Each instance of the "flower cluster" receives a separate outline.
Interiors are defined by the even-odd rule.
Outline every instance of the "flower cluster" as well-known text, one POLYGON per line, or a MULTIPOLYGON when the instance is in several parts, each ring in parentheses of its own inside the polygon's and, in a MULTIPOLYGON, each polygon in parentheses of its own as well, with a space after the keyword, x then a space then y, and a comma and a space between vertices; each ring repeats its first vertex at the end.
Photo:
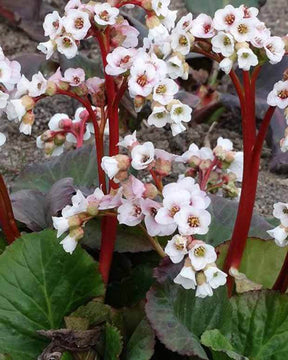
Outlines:
POLYGON ((204 243, 203 241, 195 240, 190 236, 184 236, 177 234, 168 242, 165 251, 173 263, 180 263, 185 257, 184 266, 174 280, 175 283, 181 285, 186 289, 196 289, 196 296, 202 298, 213 295, 213 290, 225 284, 227 275, 219 269, 217 267, 215 263, 217 255, 213 246, 204 243))
POLYGON ((279 203, 274 204, 273 215, 275 218, 280 220, 280 225, 273 229, 267 231, 270 236, 274 239, 276 244, 281 247, 284 247, 288 245, 288 239, 287 241, 288 233, 288 205, 287 203, 277 202, 279 203))
POLYGON ((65 14, 62 18, 57 11, 47 15, 43 24, 45 35, 50 37, 49 41, 38 44, 38 49, 45 54, 48 60, 56 50, 70 59, 76 56, 78 51, 78 47, 81 40, 91 37, 96 30, 104 31, 108 25, 112 28, 111 32, 112 36, 111 40, 111 44, 115 46, 134 47, 138 45, 138 36, 139 32, 134 28, 130 26, 128 22, 119 16, 119 9, 107 3, 93 2, 86 4, 82 4, 80 0, 70 0, 65 7, 65 14))
MULTIPOLYGON (((9 100, 15 88, 15 86, 19 81, 21 77, 21 68, 20 64, 16 61, 11 61, 5 56, 0 45, 0 116, 4 110, 6 112, 9 105, 9 100)), ((5 135, 2 133, 0 133, 0 147, 5 143, 6 139, 5 135)))

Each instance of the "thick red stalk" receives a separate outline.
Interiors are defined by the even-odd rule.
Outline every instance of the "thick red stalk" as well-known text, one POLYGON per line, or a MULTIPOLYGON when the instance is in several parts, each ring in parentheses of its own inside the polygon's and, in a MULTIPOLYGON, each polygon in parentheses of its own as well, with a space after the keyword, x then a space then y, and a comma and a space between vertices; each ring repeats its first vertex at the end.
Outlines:
POLYGON ((4 181, 2 175, 0 175, 0 224, 8 243, 10 244, 16 240, 20 235, 19 231, 17 227, 13 212, 12 206, 6 186, 4 181))

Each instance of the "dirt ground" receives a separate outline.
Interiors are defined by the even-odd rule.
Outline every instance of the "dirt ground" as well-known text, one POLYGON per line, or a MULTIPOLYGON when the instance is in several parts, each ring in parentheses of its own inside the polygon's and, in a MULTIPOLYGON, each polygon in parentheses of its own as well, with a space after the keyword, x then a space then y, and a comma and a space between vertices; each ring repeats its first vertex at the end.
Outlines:
MULTIPOLYGON (((47 123, 52 115, 57 112, 63 112, 70 115, 73 108, 71 100, 61 97, 55 97, 53 100, 49 99, 42 101, 41 105, 36 108, 36 121, 33 130, 33 136, 29 137, 19 133, 18 128, 16 124, 7 122, 3 117, 0 122, 0 131, 4 132, 7 136, 7 143, 1 149, 0 171, 4 175, 7 182, 10 185, 14 178, 27 163, 43 161, 44 157, 41 151, 36 148, 35 141, 36 137, 43 132, 47 123)), ((271 174, 268 169, 269 158, 271 154, 270 148, 265 147, 263 152, 257 197, 256 208, 260 213, 267 215, 272 215, 273 203, 280 201, 288 201, 287 189, 288 181, 287 176, 271 174)), ((201 146, 209 126, 205 124, 190 127, 188 131, 174 138, 163 129, 149 128, 143 125, 138 135, 141 139, 153 141, 157 147, 181 153, 194 141, 201 146)), ((24 32, 9 24, 7 21, 0 17, 0 42, 5 54, 11 58, 27 53, 34 53, 36 49, 37 43, 31 40, 24 32)), ((288 13, 287 0, 267 0, 266 4, 261 10, 261 17, 271 29, 275 35, 285 35, 288 31, 288 13)), ((237 149, 241 149, 241 140, 239 132, 239 125, 231 126, 226 127, 225 123, 220 125, 213 131, 212 138, 212 143, 219 136, 229 137, 233 141, 237 149)), ((185 13, 184 4, 182 0, 171 1, 173 8, 179 9, 181 14, 185 13)), ((60 5, 60 0, 56 3, 60 5)), ((62 4, 66 1, 61 0, 62 4)))

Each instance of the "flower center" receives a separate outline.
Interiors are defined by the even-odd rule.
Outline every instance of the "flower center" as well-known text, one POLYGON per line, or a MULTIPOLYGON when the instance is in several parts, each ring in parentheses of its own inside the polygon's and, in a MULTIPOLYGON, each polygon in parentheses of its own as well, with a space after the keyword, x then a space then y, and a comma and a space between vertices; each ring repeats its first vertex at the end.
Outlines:
POLYGON ((199 227, 200 226, 200 222, 198 217, 194 216, 189 216, 188 218, 188 222, 189 226, 195 228, 195 227, 199 227))
POLYGON ((223 40, 223 42, 224 46, 228 46, 231 45, 231 39, 230 41, 229 37, 225 36, 223 40))
POLYGON ((163 119, 164 118, 164 114, 162 111, 161 113, 157 113, 156 116, 158 119, 163 119))
POLYGON ((172 217, 174 217, 177 212, 179 212, 180 209, 179 206, 175 205, 170 209, 169 215, 172 217))
POLYGON ((125 57, 121 59, 121 64, 127 64, 130 60, 131 57, 128 55, 125 56, 125 57))
POLYGON ((180 251, 180 250, 184 250, 185 246, 185 243, 184 242, 180 240, 176 240, 174 244, 175 248, 180 251))
POLYGON ((140 207, 139 206, 135 206, 135 210, 133 211, 135 211, 135 215, 137 216, 141 215, 142 211, 140 207))
POLYGON ((204 26, 204 30, 205 34, 209 33, 211 29, 211 25, 209 24, 205 24, 204 26))
POLYGON ((206 253, 206 250, 204 246, 201 246, 197 247, 194 251, 194 255, 197 257, 204 257, 206 253))
POLYGON ((152 217, 155 217, 157 214, 157 209, 153 207, 150 209, 150 213, 152 217))
POLYGON ((164 85, 159 85, 156 90, 156 94, 165 94, 167 91, 167 87, 164 85))
POLYGON ((283 89, 285 90, 281 90, 279 93, 278 91, 278 97, 284 100, 288 98, 288 89, 283 89))
POLYGON ((249 29, 248 29, 247 25, 243 24, 239 24, 238 27, 238 32, 241 34, 247 34, 249 29))
POLYGON ((108 12, 109 11, 105 10, 103 11, 99 14, 99 16, 100 18, 105 21, 108 21, 110 17, 108 12))
POLYGON ((76 20, 75 18, 74 25, 76 29, 82 29, 84 25, 84 22, 83 18, 77 18, 76 20))
POLYGON ((42 83, 38 82, 40 83, 37 83, 37 87, 39 91, 40 90, 42 86, 42 83))
POLYGON ((143 87, 147 84, 148 80, 146 75, 144 74, 140 76, 139 76, 137 80, 137 84, 141 86, 142 87, 143 87))
POLYGON ((80 82, 80 78, 78 76, 74 76, 73 78, 73 82, 76 84, 79 84, 80 82))
POLYGON ((52 24, 55 29, 58 30, 59 26, 59 20, 57 20, 52 23, 52 24))
POLYGON ((66 48, 68 48, 72 46, 72 42, 69 38, 65 37, 64 37, 62 41, 63 46, 66 48))
POLYGON ((283 212, 285 215, 288 214, 288 208, 284 208, 283 211, 283 212))
POLYGON ((150 158, 151 157, 147 155, 143 155, 142 158, 142 163, 146 163, 150 158))
POLYGON ((232 14, 230 14, 226 16, 224 21, 226 21, 224 22, 228 25, 232 25, 233 24, 235 20, 235 16, 232 14))
POLYGON ((179 37, 179 44, 182 46, 186 46, 188 43, 188 39, 183 35, 179 37))
POLYGON ((183 112, 183 108, 181 107, 176 107, 173 112, 175 115, 181 115, 183 112))

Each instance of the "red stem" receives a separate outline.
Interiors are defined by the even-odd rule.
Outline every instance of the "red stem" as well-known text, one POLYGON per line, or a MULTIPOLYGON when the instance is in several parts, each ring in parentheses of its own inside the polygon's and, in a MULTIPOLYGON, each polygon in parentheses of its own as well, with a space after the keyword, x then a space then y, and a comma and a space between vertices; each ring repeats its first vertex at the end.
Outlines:
POLYGON ((13 212, 12 206, 6 186, 3 178, 1 174, 0 176, 0 224, 4 233, 8 243, 10 244, 16 240, 20 235, 19 231, 17 227, 13 212))

